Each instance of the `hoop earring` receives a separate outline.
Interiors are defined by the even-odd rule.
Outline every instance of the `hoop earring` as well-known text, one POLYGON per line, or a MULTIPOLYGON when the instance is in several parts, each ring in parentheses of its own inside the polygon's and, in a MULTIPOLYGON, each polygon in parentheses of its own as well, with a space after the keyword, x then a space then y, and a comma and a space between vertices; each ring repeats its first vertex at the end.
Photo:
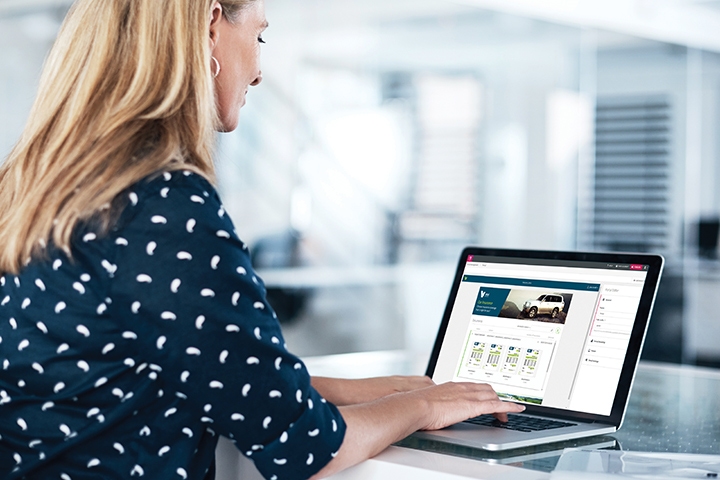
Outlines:
POLYGON ((214 68, 215 71, 213 73, 213 78, 217 78, 221 70, 221 67, 219 62, 213 55, 211 58, 212 62, 213 61, 215 69, 214 68))

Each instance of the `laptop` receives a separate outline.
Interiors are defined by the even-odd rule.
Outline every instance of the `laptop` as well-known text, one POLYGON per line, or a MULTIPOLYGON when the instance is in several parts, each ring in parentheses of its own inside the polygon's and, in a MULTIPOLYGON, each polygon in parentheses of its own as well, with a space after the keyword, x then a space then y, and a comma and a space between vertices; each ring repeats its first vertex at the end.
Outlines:
POLYGON ((496 451, 612 433, 621 427, 664 262, 660 255, 624 253, 595 253, 493 249, 469 247, 463 251, 426 374, 436 382, 463 381, 490 384, 502 399, 524 404, 527 409, 521 414, 511 415, 507 425, 486 414, 438 431, 417 432, 414 437, 496 451))

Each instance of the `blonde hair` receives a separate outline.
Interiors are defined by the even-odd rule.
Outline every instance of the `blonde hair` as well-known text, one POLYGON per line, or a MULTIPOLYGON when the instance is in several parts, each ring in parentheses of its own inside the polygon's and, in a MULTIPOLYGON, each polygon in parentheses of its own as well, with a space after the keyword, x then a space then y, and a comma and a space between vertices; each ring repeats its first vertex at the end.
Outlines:
MULTIPOLYGON (((150 175, 165 170, 190 169, 214 181, 212 151, 217 119, 209 42, 209 23, 213 0, 78 0, 71 8, 47 61, 40 82, 39 92, 20 140, 0 169, 0 272, 17 273, 32 258, 42 256, 49 242, 69 253, 72 234, 78 222, 98 217, 102 233, 108 233, 121 208, 118 195, 133 184, 150 175)), ((243 8, 254 0, 219 0, 226 18, 235 22, 243 8)))

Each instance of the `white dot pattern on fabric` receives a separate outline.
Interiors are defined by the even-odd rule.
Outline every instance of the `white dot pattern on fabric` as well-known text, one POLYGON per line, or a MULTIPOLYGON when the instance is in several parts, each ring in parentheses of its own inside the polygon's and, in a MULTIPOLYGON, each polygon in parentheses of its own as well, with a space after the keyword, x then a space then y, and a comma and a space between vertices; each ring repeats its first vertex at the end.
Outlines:
POLYGON ((74 479, 110 471, 123 478, 202 478, 212 461, 217 435, 226 436, 251 457, 265 478, 306 479, 318 472, 339 448, 345 433, 341 415, 332 404, 322 402, 301 362, 286 350, 276 317, 265 297, 265 287, 252 270, 247 246, 238 239, 234 226, 210 184, 196 174, 178 171, 141 181, 123 196, 128 203, 113 231, 103 235, 81 223, 72 241, 73 260, 55 250, 48 262, 30 261, 19 276, 0 276, 0 335, 4 384, 0 394, 0 404, 12 430, 0 430, 0 478, 14 477, 74 479), (51 452, 61 447, 73 461, 67 464, 51 452), (27 398, 30 386, 33 392, 46 392, 25 403, 13 399, 27 398))
POLYGON ((101 263, 102 266, 112 278, 114 275, 117 270, 117 266, 113 264, 106 260, 102 260, 101 263))

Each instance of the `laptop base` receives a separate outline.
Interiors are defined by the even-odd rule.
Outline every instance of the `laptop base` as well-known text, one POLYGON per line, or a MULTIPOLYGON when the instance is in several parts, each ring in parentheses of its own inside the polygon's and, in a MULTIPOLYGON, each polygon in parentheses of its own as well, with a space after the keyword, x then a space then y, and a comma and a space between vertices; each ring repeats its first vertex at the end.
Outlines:
POLYGON ((416 432, 412 435, 414 438, 431 440, 466 446, 491 451, 502 451, 536 445, 569 440, 613 433, 617 430, 614 426, 598 424, 579 424, 574 426, 561 428, 550 431, 526 432, 507 430, 495 427, 488 427, 464 423, 460 423, 441 430, 416 432))

